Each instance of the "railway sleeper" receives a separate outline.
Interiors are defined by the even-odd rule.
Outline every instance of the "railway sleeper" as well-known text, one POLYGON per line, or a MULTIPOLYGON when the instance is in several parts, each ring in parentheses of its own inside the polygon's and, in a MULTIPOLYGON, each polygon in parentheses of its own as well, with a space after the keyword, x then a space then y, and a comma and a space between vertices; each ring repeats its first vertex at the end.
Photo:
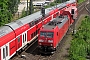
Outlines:
POLYGON ((38 49, 41 54, 53 54, 54 52, 55 50, 56 52, 56 48, 54 48, 50 46, 39 46, 39 49, 38 49))

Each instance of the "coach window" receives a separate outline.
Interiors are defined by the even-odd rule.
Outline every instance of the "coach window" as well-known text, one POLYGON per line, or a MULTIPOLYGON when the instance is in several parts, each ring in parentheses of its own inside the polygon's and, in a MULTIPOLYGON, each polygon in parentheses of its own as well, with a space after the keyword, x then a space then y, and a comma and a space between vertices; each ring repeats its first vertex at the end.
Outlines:
POLYGON ((34 31, 34 36, 33 37, 36 35, 34 31))
POLYGON ((38 22, 38 18, 35 22, 36 25, 38 22))
POLYGON ((23 44, 24 42, 24 34, 23 36, 23 44))
POLYGON ((37 29, 36 31, 36 36, 37 34, 37 29))
POLYGON ((35 22, 33 20, 32 22, 32 26, 34 26, 35 22))
POLYGON ((3 48, 3 60, 5 57, 5 48, 3 48))
POLYGON ((38 30, 38 34, 40 29, 40 27, 38 30))
POLYGON ((33 32, 31 35, 31 38, 33 38, 33 32))
POLYGON ((30 27, 32 27, 32 22, 30 22, 30 27))
POLYGON ((26 40, 26 32, 25 34, 25 42, 26 40))
POLYGON ((30 27, 31 27, 31 23, 28 23, 30 27))
POLYGON ((6 46, 6 56, 8 56, 8 46, 6 46))
POLYGON ((40 18, 39 21, 42 21, 42 18, 40 18))
POLYGON ((18 38, 18 42, 20 42, 20 35, 18 38))
POLYGON ((42 17, 41 19, 40 17, 39 22, 42 21, 42 17))
POLYGON ((36 36, 38 34, 38 30, 36 30, 36 36))
POLYGON ((34 23, 33 21, 29 23, 29 24, 31 28, 34 24, 34 23))

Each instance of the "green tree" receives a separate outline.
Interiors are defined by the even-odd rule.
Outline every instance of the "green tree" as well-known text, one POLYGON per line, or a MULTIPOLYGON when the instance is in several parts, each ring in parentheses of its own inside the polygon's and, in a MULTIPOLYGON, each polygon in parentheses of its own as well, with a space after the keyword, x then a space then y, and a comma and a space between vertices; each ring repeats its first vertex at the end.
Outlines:
POLYGON ((29 14, 35 13, 34 12, 33 1, 34 0, 30 0, 29 5, 29 14))
POLYGON ((17 12, 18 8, 18 3, 19 5, 20 0, 9 0, 8 3, 8 10, 10 10, 13 15, 15 12, 17 12))
POLYGON ((90 22, 89 24, 90 20, 90 17, 89 16, 85 16, 85 18, 86 19, 82 20, 81 25, 78 30, 78 31, 73 38, 73 40, 71 42, 71 46, 69 52, 70 50, 70 60, 86 60, 86 56, 89 55, 90 57, 90 22))
POLYGON ((0 26, 1 26, 11 21, 11 14, 8 9, 8 0, 0 0, 0 26))

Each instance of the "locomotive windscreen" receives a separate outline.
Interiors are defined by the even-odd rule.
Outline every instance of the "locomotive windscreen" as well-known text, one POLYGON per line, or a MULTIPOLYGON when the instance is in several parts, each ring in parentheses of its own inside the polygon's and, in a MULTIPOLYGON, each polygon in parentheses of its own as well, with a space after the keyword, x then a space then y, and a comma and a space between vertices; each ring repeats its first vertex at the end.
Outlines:
POLYGON ((46 32, 42 31, 41 33, 40 31, 40 37, 46 37, 46 32))
POLYGON ((41 31, 40 33, 40 37, 42 37, 53 38, 54 33, 52 32, 47 32, 41 31))

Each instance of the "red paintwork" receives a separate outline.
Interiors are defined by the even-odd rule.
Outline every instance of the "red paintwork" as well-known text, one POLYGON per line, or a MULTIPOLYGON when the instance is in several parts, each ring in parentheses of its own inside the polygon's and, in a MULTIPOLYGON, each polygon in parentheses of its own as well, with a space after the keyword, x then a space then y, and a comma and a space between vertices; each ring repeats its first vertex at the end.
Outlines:
POLYGON ((57 18, 55 17, 59 16, 58 8, 54 10, 55 14, 54 13, 53 18, 57 18), (57 12, 57 13, 56 14, 56 12, 57 12))
POLYGON ((52 16, 47 17, 46 20, 45 18, 43 23, 44 25, 47 24, 52 18, 52 16))
POLYGON ((15 35, 13 31, 12 32, 0 38, 0 47, 4 45, 9 42, 15 38, 15 35))
POLYGON ((16 41, 15 40, 13 41, 9 44, 10 48, 10 57, 15 51, 16 53, 16 41))
POLYGON ((22 45, 22 35, 20 35, 20 42, 18 42, 18 38, 17 37, 15 41, 16 43, 16 50, 18 50, 22 45))
POLYGON ((27 34, 28 32, 28 36, 27 37, 29 42, 32 38, 30 37, 32 36, 30 35, 36 31, 36 26, 35 26, 29 30, 28 30, 27 34))
POLYGON ((65 5, 68 7, 69 7, 72 5, 70 4, 65 5))
POLYGON ((53 10, 49 13, 50 15, 54 14, 54 10, 53 10))
POLYGON ((27 24, 15 30, 16 36, 20 35, 21 34, 25 31, 29 29, 31 27, 27 24))
POLYGON ((72 6, 76 6, 76 4, 72 4, 72 6))
MULTIPOLYGON (((42 46, 51 46, 49 45, 53 43, 48 43, 48 40, 50 40, 48 39, 53 40, 52 38, 48 38, 47 37, 47 41, 46 38, 42 37, 41 38, 39 34, 38 39, 38 40, 42 39, 40 40, 45 40, 45 42, 42 42, 42 46)), ((46 31, 48 30, 43 30, 43 28, 39 29, 42 31, 53 32, 54 32, 54 30, 50 30, 46 31)), ((40 32, 39 33, 40 35, 40 32)), ((38 41, 38 43, 39 43, 39 42, 38 41)))
MULTIPOLYGON (((39 30, 42 31, 53 32, 54 34, 53 40, 51 37, 51 39, 49 38, 48 37, 47 42, 49 39, 54 41, 53 44, 53 48, 56 48, 58 44, 62 39, 64 35, 67 31, 70 25, 69 23, 70 21, 69 20, 60 28, 59 29, 57 25, 54 29, 50 30, 46 29, 48 30, 44 30, 43 28, 39 30), (57 33, 58 31, 58 35, 57 37, 57 33)), ((52 46, 50 44, 52 43, 44 42, 43 41, 42 46, 52 46)), ((40 40, 46 40, 46 38, 42 37, 39 36, 38 40, 42 39, 40 40)), ((39 31, 39 33, 40 33, 40 32, 39 31)), ((39 42, 38 41, 38 43, 39 43, 39 42)))
POLYGON ((41 28, 42 26, 42 22, 38 24, 37 25, 37 30, 41 28))
MULTIPOLYGON (((49 32, 53 32, 54 34, 53 38, 49 39, 51 38, 43 37, 41 37, 39 36, 38 40, 45 40, 43 41, 45 42, 40 42, 38 41, 38 43, 40 46, 49 46, 53 47, 55 49, 58 45, 58 44, 62 39, 68 30, 70 25, 75 21, 73 20, 69 11, 64 11, 62 10, 60 11, 62 15, 67 15, 69 19, 66 21, 64 25, 60 28, 57 26, 56 26, 52 29, 44 29, 43 26, 40 30, 40 31, 49 32), (53 43, 49 43, 48 44, 48 40, 53 40, 53 43), (52 46, 50 45, 52 44, 52 46), (57 34, 57 32, 58 32, 58 33, 57 34)), ((40 32, 38 33, 40 34, 40 32)), ((46 25, 46 27, 47 27, 47 26, 46 25)))
POLYGON ((0 60, 1 60, 1 47, 0 49, 0 60))

